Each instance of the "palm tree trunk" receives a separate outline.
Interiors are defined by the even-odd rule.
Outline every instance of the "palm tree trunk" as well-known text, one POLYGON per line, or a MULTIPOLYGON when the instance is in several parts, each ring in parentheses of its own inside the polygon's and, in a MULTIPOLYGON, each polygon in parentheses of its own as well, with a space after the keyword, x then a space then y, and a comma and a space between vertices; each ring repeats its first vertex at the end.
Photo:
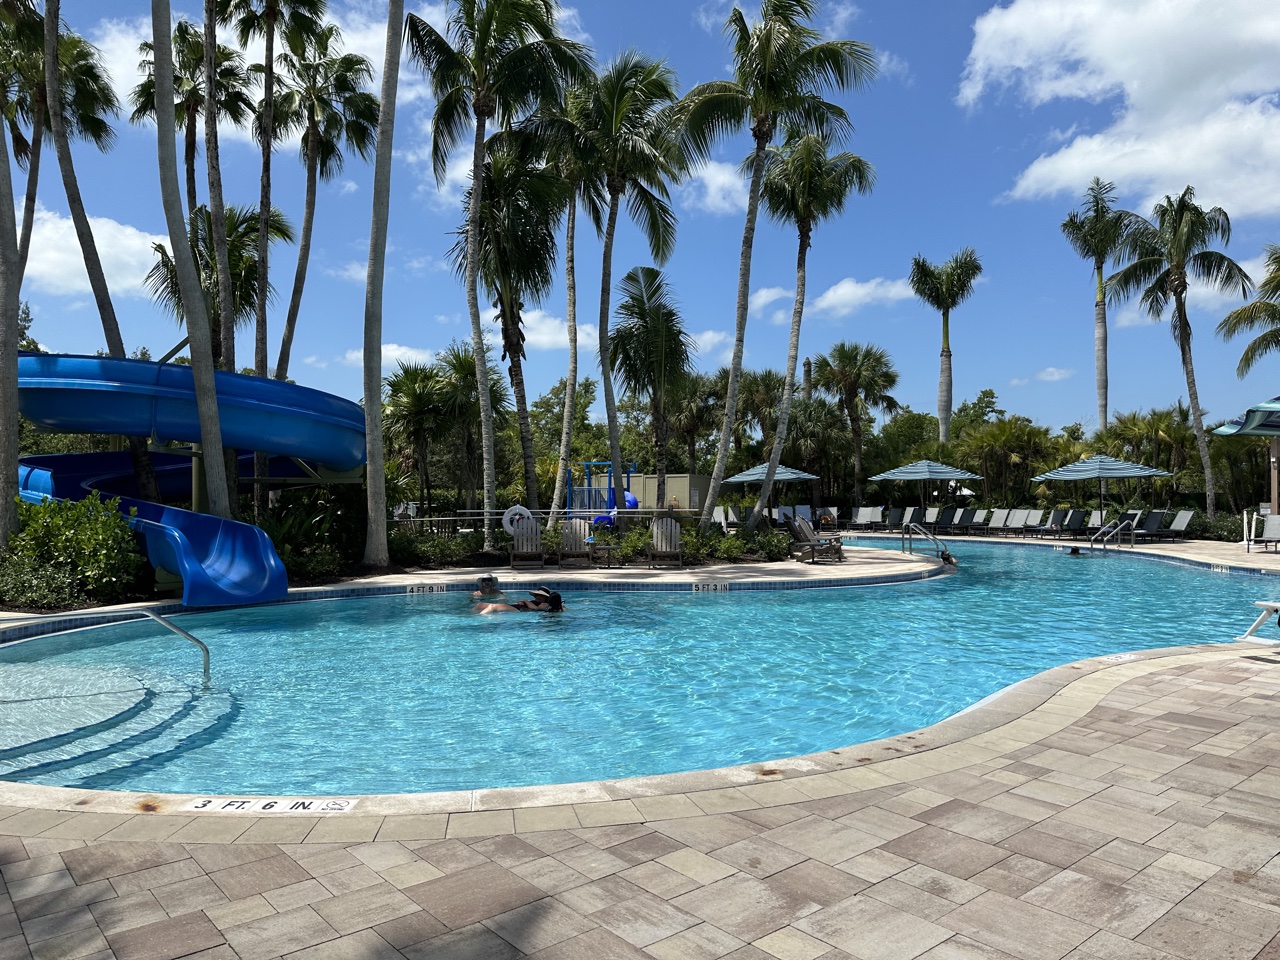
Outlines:
POLYGON ((769 502, 776 473, 786 439, 794 393, 794 385, 807 280, 807 252, 809 245, 809 232, 801 227, 797 258, 796 293, 793 305, 793 312, 783 393, 777 416, 777 428, 760 494, 748 522, 748 530, 754 530, 769 502))
POLYGON ((478 300, 479 239, 486 118, 483 112, 477 112, 475 136, 473 145, 472 190, 468 218, 468 242, 466 268, 466 295, 471 323, 477 383, 477 391, 481 414, 481 435, 484 491, 483 509, 484 550, 495 549, 494 523, 496 512, 496 471, 493 414, 489 388, 489 374, 478 300))
POLYGON ((303 219, 299 240, 298 258, 293 286, 274 377, 281 381, 286 380, 291 357, 291 349, 307 274, 316 202, 318 175, 318 131, 313 120, 309 120, 307 134, 309 149, 306 167, 306 182, 303 219))
POLYGON ((17 531, 17 509, 19 458, 18 380, 19 306, 18 246, 8 145, 4 138, 0 136, 0 409, 5 412, 0 418, 0 555, 6 549, 10 536, 17 531))
POLYGON ((603 244, 600 302, 598 324, 598 351, 602 374, 602 391, 605 403, 616 506, 621 527, 622 510, 625 506, 625 488, 622 476, 622 462, 620 444, 620 435, 612 374, 612 367, 609 344, 609 322, 611 283, 612 251, 621 191, 610 188, 609 212, 603 244))
POLYGON ((576 231, 576 198, 572 198, 567 212, 565 250, 566 295, 566 317, 569 345, 569 359, 566 380, 561 438, 555 486, 549 514, 547 530, 553 529, 561 506, 565 498, 576 403, 577 364, 575 235, 576 231))
POLYGON ((196 167, 197 139, 197 115, 195 111, 189 108, 185 123, 185 159, 188 218, 193 216, 198 205, 196 167))
POLYGON ((22 227, 19 238, 17 283, 21 284, 25 276, 25 270, 28 260, 36 206, 44 129, 44 118, 46 98, 45 93, 46 84, 42 81, 37 86, 36 110, 32 122, 32 138, 28 160, 27 179, 24 201, 22 227))
POLYGON ((1175 309, 1178 314, 1178 343, 1188 390, 1188 402, 1192 416, 1194 430, 1205 479, 1206 511, 1207 518, 1211 523, 1216 517, 1216 495, 1213 471, 1195 378, 1191 346, 1191 329, 1186 315, 1184 302, 1181 296, 1175 298, 1175 309))
POLYGON ((1100 431, 1107 429, 1109 400, 1108 353, 1108 336, 1103 264, 1096 261, 1097 295, 1095 303, 1095 370, 1098 410, 1098 422, 1100 431))
MULTIPOLYGON (((230 373, 236 373, 235 350, 235 324, 232 301, 232 285, 222 184, 216 109, 205 109, 204 126, 211 230, 214 247, 218 292, 218 299, 214 307, 220 318, 223 369, 230 373)), ((216 96, 217 0, 205 0, 204 51, 205 94, 206 104, 213 105, 216 96)), ((238 460, 235 451, 225 450, 228 497, 232 516, 237 516, 239 499, 238 460)))
MULTIPOLYGON (((254 371, 258 377, 268 377, 267 310, 269 267, 269 231, 271 204, 271 158, 274 138, 273 119, 274 77, 274 46, 278 0, 267 0, 264 11, 263 103, 260 116, 261 130, 261 152, 260 201, 257 246, 257 299, 255 317, 255 338, 254 371)), ((253 488, 255 520, 261 522, 267 511, 267 487, 257 482, 253 488)), ((259 477, 265 476, 268 470, 267 453, 259 451, 254 456, 254 474, 259 477)))
POLYGON ((374 173, 370 244, 366 289, 364 327, 363 381, 367 455, 367 526, 364 565, 377 568, 388 566, 387 513, 382 426, 381 376, 383 287, 390 201, 392 151, 399 64, 403 31, 404 0, 388 0, 387 29, 374 173))
POLYGON ((745 339, 749 293, 752 250, 764 170, 767 141, 757 137, 748 205, 741 250, 736 310, 735 337, 725 401, 725 415, 716 459, 700 524, 700 531, 705 533, 709 526, 724 477, 728 459, 730 437, 737 411, 738 393, 745 339))
POLYGON ((660 400, 656 396, 651 408, 655 449, 656 499, 655 506, 659 509, 666 507, 667 466, 668 456, 667 449, 670 435, 669 422, 660 400))
POLYGON ((943 444, 950 441, 950 424, 952 412, 953 387, 952 374, 952 355, 949 343, 949 312, 945 310, 942 313, 942 346, 940 356, 940 370, 938 398, 939 439, 943 444))
MULTIPOLYGON (((537 486, 537 477, 530 422, 518 338, 512 337, 514 342, 506 344, 509 361, 509 375, 516 406, 518 430, 524 471, 526 503, 529 509, 536 512, 540 509, 537 486)), ((503 323, 510 323, 518 329, 518 316, 515 312, 519 297, 509 293, 502 296, 504 316, 512 317, 503 323)))
MULTIPOLYGON (((165 216, 186 322, 203 451, 203 463, 209 498, 209 513, 228 519, 230 514, 216 393, 208 317, 188 238, 186 221, 182 212, 175 142, 175 112, 171 96, 156 96, 156 109, 158 170, 165 216)), ((171 13, 169 0, 151 0, 155 82, 157 91, 172 90, 173 72, 171 41, 171 13)))

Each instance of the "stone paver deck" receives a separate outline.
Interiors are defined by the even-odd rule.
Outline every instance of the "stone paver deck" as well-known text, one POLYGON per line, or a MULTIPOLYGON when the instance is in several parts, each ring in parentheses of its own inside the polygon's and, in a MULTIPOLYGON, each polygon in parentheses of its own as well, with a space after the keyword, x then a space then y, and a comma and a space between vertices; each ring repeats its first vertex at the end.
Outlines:
POLYGON ((928 730, 822 754, 729 770, 598 784, 383 799, 334 816, 203 815, 174 811, 167 799, 0 784, 0 958, 156 960, 463 958, 734 960, 1060 960, 1279 960, 1280 938, 1280 654, 1271 645, 1240 643, 1196 646, 1070 664, 1050 670, 928 730))

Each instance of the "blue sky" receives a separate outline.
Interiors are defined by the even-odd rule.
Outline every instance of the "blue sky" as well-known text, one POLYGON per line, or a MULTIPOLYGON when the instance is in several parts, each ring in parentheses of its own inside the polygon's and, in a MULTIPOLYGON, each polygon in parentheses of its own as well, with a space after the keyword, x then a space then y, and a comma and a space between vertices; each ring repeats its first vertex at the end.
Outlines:
MULTIPOLYGON (((917 410, 935 413, 941 324, 937 314, 914 299, 905 281, 914 254, 938 262, 971 245, 985 264, 979 287, 951 318, 956 403, 991 387, 1005 408, 1055 428, 1076 421, 1096 427, 1091 266, 1071 252, 1058 227, 1094 175, 1116 182, 1121 206, 1146 214, 1157 199, 1193 183, 1200 201, 1225 207, 1235 231, 1228 251, 1258 279, 1264 243, 1280 243, 1280 25, 1271 0, 1019 0, 1000 6, 966 0, 846 3, 827 0, 816 24, 830 35, 868 41, 881 59, 880 77, 869 89, 840 98, 857 128, 847 147, 876 165, 875 192, 852 200, 843 216, 815 229, 801 355, 815 356, 840 339, 874 343, 888 350, 901 376, 897 399, 917 410)), ((428 361, 454 339, 469 339, 464 290, 445 262, 469 172, 469 156, 458 156, 442 189, 430 174, 430 92, 418 67, 405 63, 401 75, 384 314, 384 363, 389 373, 400 359, 428 361)), ((289 374, 306 385, 358 399, 372 166, 352 156, 340 177, 321 186, 311 266, 289 374)), ((164 231, 155 168, 154 127, 128 125, 125 107, 110 154, 77 147, 76 164, 128 346, 146 345, 157 355, 180 339, 175 324, 151 303, 141 282, 164 231)), ((746 190, 736 168, 751 146, 744 135, 719 146, 711 163, 674 192, 680 224, 676 253, 664 267, 699 346, 698 366, 713 371, 728 360, 746 190)), ((580 0, 561 14, 564 33, 590 43, 602 63, 629 46, 668 60, 685 88, 726 75, 731 56, 720 31, 729 2, 580 0)), ((44 166, 33 248, 23 295, 33 305, 36 337, 52 351, 93 352, 103 341, 52 160, 44 166)), ((1154 324, 1131 304, 1111 315, 1111 405, 1113 412, 1170 405, 1187 392, 1175 345, 1165 322, 1154 324)), ((1221 343, 1212 328, 1238 302, 1197 290, 1191 312, 1199 394, 1210 419, 1223 419, 1280 392, 1275 359, 1264 360, 1244 382, 1234 375, 1243 342, 1221 343)), ((794 284, 794 230, 763 221, 756 237, 745 365, 783 369, 794 284)), ((100 47, 123 99, 136 83, 137 43, 151 35, 147 0, 62 0, 63 20, 100 47)), ((532 400, 563 376, 568 357, 563 285, 528 315, 527 380, 532 400)), ((593 370, 599 300, 600 243, 580 229, 578 298, 582 370, 593 370)), ((347 48, 382 64, 384 5, 368 0, 330 0, 330 18, 342 26, 347 48)), ((225 131, 223 169, 227 202, 257 204, 258 151, 243 132, 225 131)), ((275 201, 297 225, 302 217, 303 178, 295 144, 278 149, 273 170, 275 201)), ((273 258, 272 363, 277 351, 297 249, 279 246, 273 258)), ((614 256, 614 278, 650 260, 634 226, 622 216, 614 256)), ((411 2, 405 6, 441 26, 443 5, 411 2)), ((200 21, 200 3, 174 0, 174 14, 200 21)), ((243 332, 240 359, 252 357, 252 337, 243 332)))

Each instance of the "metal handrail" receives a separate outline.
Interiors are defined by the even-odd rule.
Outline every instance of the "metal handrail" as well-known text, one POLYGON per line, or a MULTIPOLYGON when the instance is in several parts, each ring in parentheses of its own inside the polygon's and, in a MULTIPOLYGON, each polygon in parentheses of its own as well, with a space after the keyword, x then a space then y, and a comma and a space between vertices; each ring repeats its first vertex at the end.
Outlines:
POLYGON ((942 553, 949 552, 944 542, 917 523, 912 522, 903 526, 901 533, 902 543, 901 552, 914 554, 914 536, 920 536, 931 544, 936 556, 941 557, 942 553))
POLYGON ((1132 521, 1127 519, 1119 523, 1107 524, 1090 538, 1090 549, 1101 537, 1101 545, 1104 551, 1111 540, 1123 533, 1127 527, 1130 535, 1130 547, 1134 547, 1134 525, 1132 521))
POLYGON ((210 685, 210 657, 208 648, 204 643, 191 634, 154 611, 145 609, 140 612, 159 623, 176 634, 194 644, 202 651, 204 686, 206 690, 210 685))

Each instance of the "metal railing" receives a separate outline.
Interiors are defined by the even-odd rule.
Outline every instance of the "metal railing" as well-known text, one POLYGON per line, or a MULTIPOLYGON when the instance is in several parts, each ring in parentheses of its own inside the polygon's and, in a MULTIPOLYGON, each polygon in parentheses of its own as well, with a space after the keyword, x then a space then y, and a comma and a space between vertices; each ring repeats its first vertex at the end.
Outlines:
POLYGON ((950 553, 943 541, 916 523, 912 522, 903 526, 901 534, 902 544, 901 549, 903 553, 915 554, 915 541, 917 537, 927 542, 929 546, 920 548, 922 553, 932 551, 939 559, 943 553, 950 553))
POLYGON ((210 684, 210 655, 207 646, 197 638, 188 632, 174 624, 163 616, 151 610, 145 609, 139 612, 159 623, 169 630, 198 647, 202 653, 204 686, 207 690, 210 684))
POLYGON ((1134 530, 1134 523, 1127 519, 1119 523, 1108 524, 1102 528, 1090 538, 1089 545, 1091 550, 1099 543, 1105 552, 1109 543, 1123 534, 1127 528, 1129 535, 1129 544, 1132 549, 1135 541, 1134 530))

